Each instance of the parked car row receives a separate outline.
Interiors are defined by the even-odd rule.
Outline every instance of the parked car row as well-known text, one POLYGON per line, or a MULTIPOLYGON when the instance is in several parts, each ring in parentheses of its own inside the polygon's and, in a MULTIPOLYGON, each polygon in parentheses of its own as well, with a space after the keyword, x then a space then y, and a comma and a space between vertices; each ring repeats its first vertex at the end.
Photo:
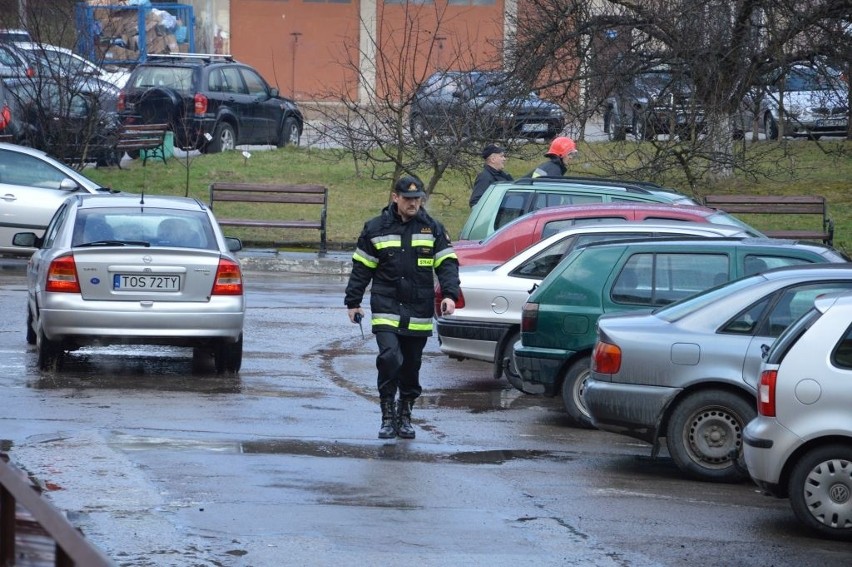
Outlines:
MULTIPOLYGON (((732 117, 734 138, 741 138, 755 127, 769 139, 777 139, 782 131, 784 136, 818 139, 823 135, 846 136, 849 118, 848 96, 850 84, 840 71, 817 61, 796 63, 762 78, 744 98, 737 113, 732 117)), ((610 140, 625 140, 629 134, 638 141, 653 139, 662 134, 690 140, 707 130, 707 116, 688 71, 665 65, 659 65, 629 76, 624 81, 615 85, 603 104, 604 129, 610 140)))
MULTIPOLYGON (((694 205, 604 203, 530 208, 499 228, 492 219, 483 225, 494 232, 482 240, 457 242, 461 287, 454 314, 440 313, 440 287, 436 287, 436 321, 441 351, 452 358, 478 360, 492 364, 495 379, 505 375, 512 386, 530 395, 559 396, 569 417, 580 427, 595 427, 648 442, 654 456, 665 446, 676 467, 697 480, 731 482, 754 478, 768 493, 790 497, 795 513, 804 523, 830 537, 852 538, 852 417, 836 415, 852 398, 852 387, 842 391, 842 378, 852 378, 852 328, 848 314, 852 306, 852 264, 846 255, 821 243, 770 239, 728 214, 710 222, 713 212, 694 205), (803 320, 817 321, 834 308, 841 312, 845 301, 847 318, 825 317, 835 322, 811 373, 806 350, 793 348, 795 339, 784 339, 792 329, 807 330, 803 320), (801 353, 780 388, 777 366, 787 351, 801 353), (847 293, 848 299, 821 299, 847 293)), ((517 189, 513 184, 494 184, 489 190, 500 196, 517 189)), ((553 191, 547 184, 528 188, 527 201, 535 201, 535 191, 553 191)), ((560 181, 558 196, 572 193, 572 180, 560 181)), ((613 192, 613 187, 581 188, 589 194, 613 192)))

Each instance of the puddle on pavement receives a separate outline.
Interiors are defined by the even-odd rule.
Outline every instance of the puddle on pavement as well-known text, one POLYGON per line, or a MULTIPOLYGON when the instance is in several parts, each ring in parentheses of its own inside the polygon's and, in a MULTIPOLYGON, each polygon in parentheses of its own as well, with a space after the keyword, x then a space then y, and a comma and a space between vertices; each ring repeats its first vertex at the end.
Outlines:
POLYGON ((414 445, 409 442, 396 442, 356 444, 341 442, 326 442, 285 439, 235 442, 193 440, 189 439, 149 438, 134 436, 116 436, 111 440, 110 445, 129 451, 137 451, 149 449, 164 450, 197 450, 220 453, 233 453, 355 459, 400 461, 432 463, 447 462, 478 465, 498 465, 517 460, 545 460, 561 462, 570 460, 574 457, 566 453, 537 450, 520 450, 514 449, 446 452, 442 446, 426 445, 414 445))

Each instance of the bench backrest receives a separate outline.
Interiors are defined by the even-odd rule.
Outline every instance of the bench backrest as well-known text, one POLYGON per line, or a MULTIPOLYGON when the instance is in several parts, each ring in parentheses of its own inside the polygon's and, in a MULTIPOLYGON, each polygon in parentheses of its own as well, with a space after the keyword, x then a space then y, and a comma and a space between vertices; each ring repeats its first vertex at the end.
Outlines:
POLYGON ((815 214, 826 215, 826 199, 821 196, 774 196, 752 195, 706 195, 704 199, 704 204, 709 207, 720 209, 730 213, 781 214, 815 214))
POLYGON ((319 185, 301 184, 285 185, 263 185, 243 183, 212 183, 210 187, 210 203, 211 209, 215 201, 278 203, 309 204, 326 205, 328 191, 326 187, 319 185))

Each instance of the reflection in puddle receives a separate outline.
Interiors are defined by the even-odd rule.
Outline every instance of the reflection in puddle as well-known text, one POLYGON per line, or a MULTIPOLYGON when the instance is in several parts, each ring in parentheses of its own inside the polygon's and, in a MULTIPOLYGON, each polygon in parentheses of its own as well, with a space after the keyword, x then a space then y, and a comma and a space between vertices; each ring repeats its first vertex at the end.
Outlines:
POLYGON ((450 463, 480 465, 500 465, 510 461, 525 460, 543 460, 562 462, 573 460, 574 456, 565 452, 509 449, 445 452, 445 446, 392 441, 359 444, 339 442, 309 441, 298 439, 287 439, 240 441, 220 441, 117 435, 110 441, 110 445, 129 451, 152 450, 191 450, 224 453, 235 453, 377 460, 410 461, 429 463, 450 463))
POLYGON ((167 347, 125 345, 106 347, 87 347, 65 354, 62 370, 52 372, 41 372, 37 379, 28 382, 29 386, 38 389, 90 388, 177 391, 208 393, 241 393, 242 387, 239 375, 216 374, 211 360, 201 359, 192 356, 192 350, 167 347))

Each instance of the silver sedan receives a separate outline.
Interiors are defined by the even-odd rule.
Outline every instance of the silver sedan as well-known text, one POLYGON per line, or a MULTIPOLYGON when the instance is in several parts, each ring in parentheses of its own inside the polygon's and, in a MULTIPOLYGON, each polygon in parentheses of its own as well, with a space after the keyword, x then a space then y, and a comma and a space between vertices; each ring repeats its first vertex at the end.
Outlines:
POLYGON ((42 238, 31 232, 17 233, 14 238, 15 245, 37 248, 27 267, 28 300, 26 337, 29 344, 37 344, 38 364, 42 370, 60 369, 66 352, 90 345, 137 344, 193 347, 193 356, 212 356, 217 372, 238 372, 242 359, 242 338, 245 304, 240 263, 233 253, 242 247, 238 239, 225 239, 210 209, 193 198, 122 195, 81 195, 68 198, 58 209, 42 238))
POLYGON ((627 435, 653 444, 653 455, 659 450, 661 438, 665 437, 669 453, 677 466, 691 476, 702 480, 731 481, 743 479, 748 476, 741 464, 743 428, 756 414, 756 394, 762 350, 813 304, 815 297, 828 292, 852 289, 852 268, 849 264, 800 266, 776 269, 737 280, 650 313, 602 316, 598 323, 598 338, 593 355, 592 372, 584 393, 584 399, 594 425, 601 429, 627 435))

